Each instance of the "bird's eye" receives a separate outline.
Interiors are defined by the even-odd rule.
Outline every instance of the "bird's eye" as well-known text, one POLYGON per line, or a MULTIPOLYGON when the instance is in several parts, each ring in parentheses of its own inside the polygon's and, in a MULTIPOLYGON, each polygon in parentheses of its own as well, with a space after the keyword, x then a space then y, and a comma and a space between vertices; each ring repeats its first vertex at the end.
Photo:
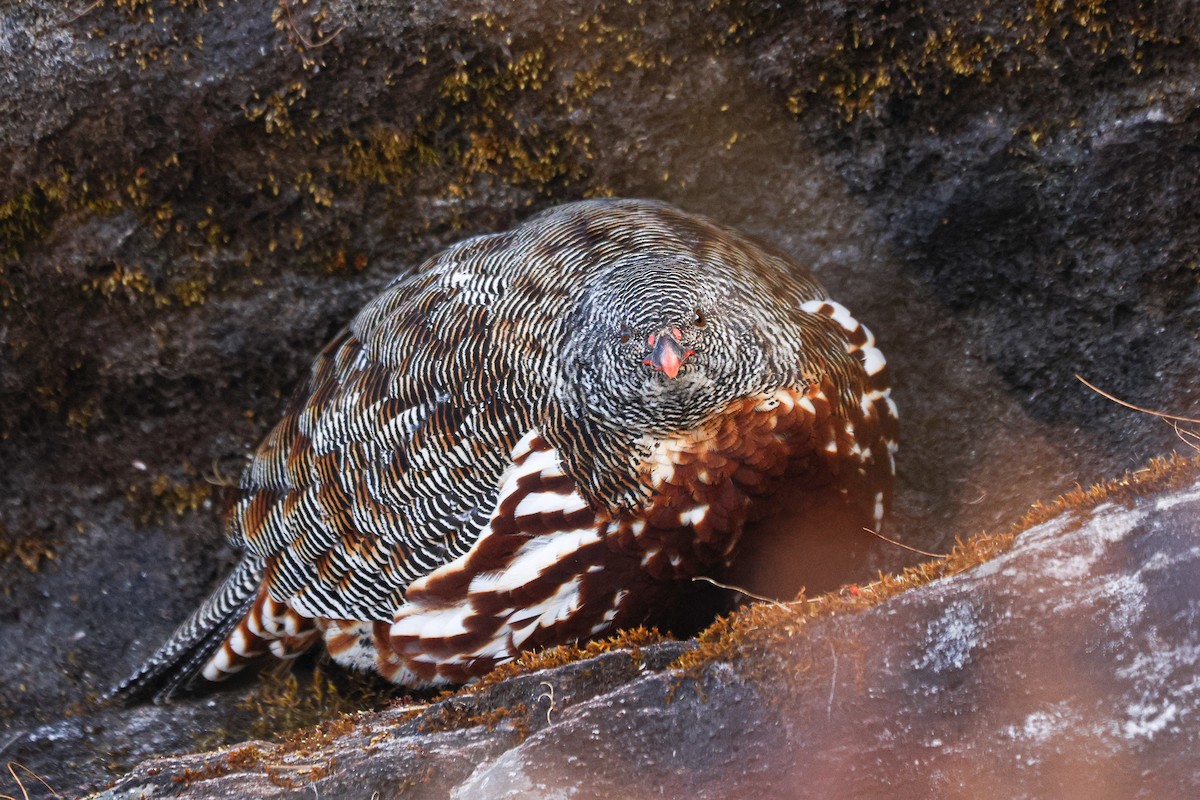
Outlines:
POLYGON ((619 338, 622 343, 627 343, 631 338, 632 332, 628 326, 622 326, 619 331, 619 338))
POLYGON ((706 323, 706 317, 700 309, 696 309, 694 318, 693 323, 696 327, 704 327, 706 323))

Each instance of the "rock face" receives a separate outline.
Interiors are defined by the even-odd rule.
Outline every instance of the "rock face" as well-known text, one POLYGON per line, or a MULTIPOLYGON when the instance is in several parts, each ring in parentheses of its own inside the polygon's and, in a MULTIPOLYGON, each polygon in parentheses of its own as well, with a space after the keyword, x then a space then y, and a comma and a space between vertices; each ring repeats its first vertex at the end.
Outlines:
POLYGON ((959 575, 911 589, 867 610, 808 621, 792 607, 774 612, 774 626, 746 634, 731 657, 715 659, 692 677, 657 669, 682 647, 676 644, 648 648, 633 661, 626 651, 524 676, 476 695, 444 701, 416 716, 398 710, 367 716, 297 746, 244 745, 224 752, 150 761, 100 797, 107 799, 169 796, 195 798, 374 796, 382 798, 668 797, 1029 797, 1108 798, 1194 796, 1200 789, 1200 689, 1196 681, 1200 636, 1193 619, 1200 596, 1200 481, 1173 491, 1064 513, 1019 535, 1012 550, 959 575), (451 716, 464 727, 441 730, 451 716))
MULTIPOLYGON (((182 621, 229 565, 218 524, 222 493, 322 344, 392 276, 462 236, 504 228, 545 205, 600 194, 658 197, 775 242, 800 259, 875 332, 890 360, 903 422, 894 538, 939 553, 958 535, 1009 526, 1033 502, 1129 469, 1183 444, 1166 424, 1108 402, 1074 380, 1075 373, 1140 406, 1198 417, 1200 198, 1200 6, 1188 0, 928 1, 922 3, 562 2, 244 2, 29 0, 0 8, 0 756, 31 768, 61 792, 96 787, 151 754, 189 750, 217 735, 244 736, 255 719, 244 687, 164 708, 104 709, 96 700, 182 621)), ((912 555, 864 536, 838 570, 814 568, 824 589, 907 564, 912 555)), ((942 734, 938 755, 947 759, 958 741, 942 734)), ((1154 653, 1133 627, 1129 646, 1154 653)), ((950 694, 925 696, 931 715, 950 694)), ((940 791, 953 794, 961 764, 940 791)), ((746 709, 762 700, 746 688, 746 709)))

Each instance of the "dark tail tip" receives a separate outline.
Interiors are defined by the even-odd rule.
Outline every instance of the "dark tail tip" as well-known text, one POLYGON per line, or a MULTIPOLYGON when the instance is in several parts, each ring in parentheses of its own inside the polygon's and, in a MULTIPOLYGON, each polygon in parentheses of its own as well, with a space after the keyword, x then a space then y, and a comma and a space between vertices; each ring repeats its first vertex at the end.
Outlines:
POLYGON ((257 558, 245 557, 230 575, 141 667, 107 693, 108 702, 118 705, 132 705, 151 700, 162 703, 194 688, 206 663, 241 619, 249 612, 259 591, 263 567, 257 558))

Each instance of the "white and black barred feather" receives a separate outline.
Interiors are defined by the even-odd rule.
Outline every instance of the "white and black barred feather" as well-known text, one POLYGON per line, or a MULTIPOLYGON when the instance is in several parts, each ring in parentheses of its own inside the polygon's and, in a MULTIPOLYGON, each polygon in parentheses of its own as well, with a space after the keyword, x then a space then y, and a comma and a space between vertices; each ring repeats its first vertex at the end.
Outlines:
POLYGON ((198 676, 213 654, 219 649, 231 630, 245 617, 259 591, 262 579, 262 566, 247 558, 242 560, 216 591, 177 629, 169 640, 143 666, 112 690, 111 696, 119 702, 132 703, 158 696, 169 697, 184 689, 198 676))

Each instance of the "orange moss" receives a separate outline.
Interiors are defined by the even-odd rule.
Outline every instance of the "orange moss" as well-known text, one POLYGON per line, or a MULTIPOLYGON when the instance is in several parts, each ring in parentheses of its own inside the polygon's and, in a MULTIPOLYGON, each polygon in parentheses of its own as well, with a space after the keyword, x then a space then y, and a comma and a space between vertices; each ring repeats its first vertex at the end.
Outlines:
POLYGON ((1194 479, 1200 468, 1200 456, 1189 458, 1179 454, 1154 458, 1144 467, 1115 479, 1102 481, 1087 489, 1079 487, 1047 504, 1036 502, 1015 526, 1016 530, 1025 530, 1053 518, 1066 511, 1085 512, 1106 501, 1128 504, 1139 497, 1155 493, 1180 489, 1194 479))
POLYGON ((214 487, 207 479, 200 477, 190 465, 185 463, 182 468, 185 477, 181 480, 160 472, 148 483, 131 484, 126 493, 126 498, 137 521, 142 524, 147 524, 160 520, 167 515, 183 516, 201 510, 212 497, 214 487))
POLYGON ((37 573, 43 561, 54 561, 57 557, 54 547, 43 537, 35 534, 23 535, 10 534, 6 526, 0 523, 0 565, 19 561, 25 569, 32 573, 37 573))
POLYGON ((817 102, 831 100, 845 122, 881 109, 891 97, 950 94, 965 83, 987 84, 1033 66, 1059 70, 1063 59, 1095 57, 1121 59, 1134 74, 1141 72, 1149 46, 1179 43, 1155 25, 1153 4, 1112 3, 1105 0, 1031 0, 1014 4, 997 4, 985 1, 972 3, 974 14, 962 11, 958 19, 939 20, 939 15, 897 12, 868 16, 851 13, 837 16, 825 41, 812 43, 809 59, 794 69, 796 82, 785 104, 796 115, 817 102))
POLYGON ((311 681, 303 685, 294 673, 284 675, 265 673, 255 686, 254 692, 238 705, 256 718, 249 732, 252 737, 280 741, 287 752, 313 752, 355 728, 357 712, 364 708, 374 708, 391 699, 392 694, 375 691, 352 684, 344 689, 327 677, 318 666, 312 674, 311 681))
POLYGON ((580 644, 576 643, 560 645, 542 650, 522 653, 512 661, 501 665, 475 682, 459 690, 444 693, 443 698, 455 695, 474 694, 517 676, 547 669, 551 669, 591 658, 613 651, 630 650, 632 659, 637 663, 641 660, 640 648, 668 640, 657 629, 638 627, 618 632, 613 636, 580 644))
POLYGON ((470 708, 452 704, 436 707, 435 714, 422 720, 418 729, 424 733, 431 733, 475 727, 486 727, 490 732, 503 722, 511 722, 514 733, 522 740, 528 735, 531 709, 524 702, 512 705, 472 712, 470 708))
POLYGON ((332 759, 326 762, 311 764, 264 765, 264 770, 270 783, 279 787, 289 789, 298 789, 308 784, 319 780, 330 775, 336 762, 332 759))
POLYGON ((197 768, 187 768, 181 773, 171 777, 172 782, 187 785, 236 772, 245 771, 258 766, 265 755, 262 749, 253 743, 234 747, 218 755, 197 768))

